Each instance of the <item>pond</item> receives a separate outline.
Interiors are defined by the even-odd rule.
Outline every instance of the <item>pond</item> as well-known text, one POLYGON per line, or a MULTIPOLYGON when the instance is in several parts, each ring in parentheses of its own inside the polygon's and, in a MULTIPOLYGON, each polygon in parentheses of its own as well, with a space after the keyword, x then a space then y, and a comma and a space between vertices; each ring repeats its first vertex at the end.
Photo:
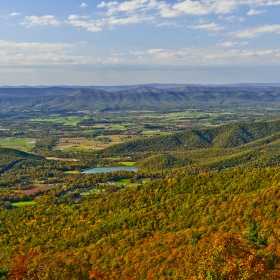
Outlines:
POLYGON ((131 166, 114 166, 112 167, 101 167, 90 169, 83 171, 84 174, 101 173, 111 172, 118 171, 131 171, 136 172, 138 171, 137 167, 131 166))

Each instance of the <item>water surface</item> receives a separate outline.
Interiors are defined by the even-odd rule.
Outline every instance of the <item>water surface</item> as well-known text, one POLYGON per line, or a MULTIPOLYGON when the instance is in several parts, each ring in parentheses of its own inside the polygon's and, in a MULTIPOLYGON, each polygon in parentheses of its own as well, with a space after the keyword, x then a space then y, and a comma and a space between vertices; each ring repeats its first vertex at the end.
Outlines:
POLYGON ((131 171, 136 172, 138 171, 137 167, 131 166, 114 166, 112 167, 102 167, 90 169, 83 171, 84 174, 101 173, 111 172, 116 171, 131 171))

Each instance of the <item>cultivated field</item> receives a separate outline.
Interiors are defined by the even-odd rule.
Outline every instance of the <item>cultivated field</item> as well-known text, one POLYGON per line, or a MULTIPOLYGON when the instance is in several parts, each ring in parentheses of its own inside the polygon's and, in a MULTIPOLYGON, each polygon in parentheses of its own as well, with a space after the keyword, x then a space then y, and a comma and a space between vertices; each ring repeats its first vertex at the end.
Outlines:
POLYGON ((40 192, 44 192, 57 187, 56 185, 50 184, 52 185, 48 184, 50 185, 44 184, 34 184, 34 188, 25 190, 17 190, 16 192, 23 194, 27 196, 33 195, 38 193, 40 192))
POLYGON ((55 149, 66 150, 97 150, 104 149, 110 146, 115 144, 122 143, 122 141, 121 136, 117 135, 108 135, 110 136, 106 136, 110 139, 110 143, 109 141, 102 141, 97 139, 101 138, 88 139, 84 137, 78 137, 60 138, 57 145, 56 145, 55 149))
POLYGON ((6 148, 11 148, 27 152, 31 150, 34 146, 35 144, 35 140, 31 138, 20 138, 10 137, 6 137, 4 138, 0 138, 0 146, 6 148))

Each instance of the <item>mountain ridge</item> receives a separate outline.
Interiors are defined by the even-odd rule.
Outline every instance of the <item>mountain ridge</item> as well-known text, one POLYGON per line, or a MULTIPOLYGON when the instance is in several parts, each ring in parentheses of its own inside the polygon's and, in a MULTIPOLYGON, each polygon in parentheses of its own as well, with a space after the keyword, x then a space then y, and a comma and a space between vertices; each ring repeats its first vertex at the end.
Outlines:
POLYGON ((81 88, 64 88, 60 87, 42 88, 0 88, 0 112, 8 112, 13 110, 17 111, 28 110, 54 111, 61 110, 67 111, 84 110, 144 110, 179 110, 191 108, 203 109, 216 108, 255 108, 260 106, 265 107, 276 107, 280 105, 280 87, 250 87, 210 86, 191 85, 163 89, 146 86, 141 85, 133 89, 122 89, 114 92, 101 89, 81 88))

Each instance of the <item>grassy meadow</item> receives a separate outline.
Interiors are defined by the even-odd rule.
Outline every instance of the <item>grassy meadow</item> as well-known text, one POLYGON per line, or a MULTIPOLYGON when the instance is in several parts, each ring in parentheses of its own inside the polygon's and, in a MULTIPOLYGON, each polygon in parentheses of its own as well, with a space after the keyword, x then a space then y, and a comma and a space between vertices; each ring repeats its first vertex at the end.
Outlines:
POLYGON ((4 148, 10 148, 20 150, 25 152, 29 152, 33 148, 35 144, 34 139, 30 138, 20 138, 10 137, 6 137, 4 138, 0 138, 0 146, 4 148))

